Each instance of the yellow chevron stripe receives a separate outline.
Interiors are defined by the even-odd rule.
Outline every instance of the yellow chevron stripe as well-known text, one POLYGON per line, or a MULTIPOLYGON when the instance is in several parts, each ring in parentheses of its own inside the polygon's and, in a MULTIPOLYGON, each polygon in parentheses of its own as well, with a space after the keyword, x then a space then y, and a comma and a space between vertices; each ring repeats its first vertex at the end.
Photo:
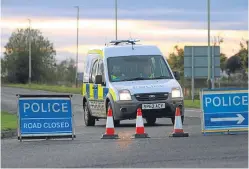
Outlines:
POLYGON ((99 84, 98 87, 98 100, 103 100, 103 89, 102 85, 99 84))
POLYGON ((84 96, 86 93, 86 85, 87 84, 83 83, 82 88, 82 95, 84 96))
POLYGON ((89 97, 90 99, 94 99, 94 93, 93 84, 91 82, 89 85, 89 90, 90 92, 89 97))
POLYGON ((112 96, 114 101, 116 101, 117 97, 116 99, 116 95, 113 89, 109 88, 109 91, 111 95, 112 96))

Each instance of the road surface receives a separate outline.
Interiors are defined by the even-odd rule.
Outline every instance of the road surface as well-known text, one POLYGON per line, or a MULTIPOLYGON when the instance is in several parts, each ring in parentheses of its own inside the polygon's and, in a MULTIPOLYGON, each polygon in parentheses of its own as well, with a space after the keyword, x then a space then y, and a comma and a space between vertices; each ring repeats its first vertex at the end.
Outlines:
MULTIPOLYGON (((8 139, 3 139, 1 144, 2 148, 2 167, 12 168, 17 167, 50 167, 114 167, 154 167, 158 168, 175 167, 179 168, 192 167, 206 167, 244 168, 248 168, 248 138, 246 134, 236 135, 203 136, 201 133, 200 111, 193 109, 187 109, 184 124, 184 131, 189 133, 189 137, 185 138, 170 138, 169 135, 173 128, 170 119, 161 119, 157 121, 157 125, 152 127, 145 125, 145 130, 151 138, 145 139, 131 139, 130 137, 135 131, 135 120, 122 121, 121 126, 114 129, 121 139, 117 140, 100 140, 101 136, 105 131, 105 120, 101 120, 97 122, 95 127, 85 127, 83 122, 82 107, 82 100, 80 95, 74 95, 73 100, 76 124, 76 134, 77 138, 74 140, 43 140, 19 142, 16 138, 8 139)), ((2 87, 1 109, 15 113, 16 111, 16 98, 15 94, 26 94, 52 93, 50 92, 38 91, 22 89, 2 87)))

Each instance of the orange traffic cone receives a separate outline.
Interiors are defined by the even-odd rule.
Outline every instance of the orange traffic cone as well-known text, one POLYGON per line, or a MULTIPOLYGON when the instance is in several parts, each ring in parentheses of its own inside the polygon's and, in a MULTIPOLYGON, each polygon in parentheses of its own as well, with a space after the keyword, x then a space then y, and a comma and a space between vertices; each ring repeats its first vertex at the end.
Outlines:
POLYGON ((115 134, 114 124, 113 122, 112 109, 109 108, 108 111, 107 119, 106 124, 106 130, 105 134, 103 134, 101 139, 117 139, 119 138, 118 134, 115 134))
POLYGON ((180 112, 180 108, 178 107, 177 106, 175 116, 174 131, 169 135, 172 137, 188 137, 189 135, 188 133, 184 133, 182 125, 182 122, 180 112))
POLYGON ((134 138, 149 138, 148 134, 146 133, 145 132, 143 121, 141 108, 138 108, 137 111, 136 126, 136 133, 131 137, 134 138))

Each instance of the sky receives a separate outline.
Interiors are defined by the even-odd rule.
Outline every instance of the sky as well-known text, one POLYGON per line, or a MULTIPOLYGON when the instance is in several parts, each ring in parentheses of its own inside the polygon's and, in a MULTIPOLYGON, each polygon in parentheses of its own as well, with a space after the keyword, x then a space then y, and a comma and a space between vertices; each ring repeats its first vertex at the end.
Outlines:
MULTIPOLYGON (((13 31, 18 28, 25 28, 29 27, 28 18, 31 19, 31 27, 42 31, 43 35, 49 39, 54 45, 56 52, 56 59, 59 61, 70 58, 76 58, 76 33, 77 23, 76 21, 77 11, 74 6, 80 6, 79 37, 79 71, 83 71, 84 67, 84 62, 87 51, 92 48, 101 47, 107 42, 115 39, 115 0, 17 0, 1 0, 1 57, 3 56, 4 46, 13 31)), ((168 57, 169 53, 174 51, 174 46, 178 45, 183 48, 186 45, 208 45, 207 40, 208 36, 207 27, 207 0, 117 0, 118 4, 118 39, 124 39, 133 38, 140 39, 140 43, 145 44, 157 45, 165 56, 168 57)), ((239 42, 243 39, 248 39, 248 0, 210 0, 211 36, 211 44, 213 44, 214 37, 220 36, 224 38, 224 42, 220 45, 222 54, 223 52, 229 57, 235 54, 240 49, 239 42)))

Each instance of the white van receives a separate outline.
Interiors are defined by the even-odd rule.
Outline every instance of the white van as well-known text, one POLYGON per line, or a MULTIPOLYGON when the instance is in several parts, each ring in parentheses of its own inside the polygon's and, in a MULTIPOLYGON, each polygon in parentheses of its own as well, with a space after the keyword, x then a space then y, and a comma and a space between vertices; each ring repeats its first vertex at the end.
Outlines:
POLYGON ((180 107, 182 119, 184 119, 184 101, 182 89, 177 80, 180 78, 179 73, 175 72, 173 73, 167 61, 157 46, 136 44, 134 40, 118 40, 110 42, 110 45, 105 46, 101 49, 94 49, 89 51, 87 55, 82 88, 84 117, 86 126, 94 126, 96 120, 102 119, 106 118, 108 108, 112 109, 115 126, 119 124, 121 120, 131 119, 135 119, 137 114, 137 108, 141 108, 143 116, 149 125, 154 125, 157 118, 171 118, 172 123, 174 124, 175 112, 176 106, 180 107))

